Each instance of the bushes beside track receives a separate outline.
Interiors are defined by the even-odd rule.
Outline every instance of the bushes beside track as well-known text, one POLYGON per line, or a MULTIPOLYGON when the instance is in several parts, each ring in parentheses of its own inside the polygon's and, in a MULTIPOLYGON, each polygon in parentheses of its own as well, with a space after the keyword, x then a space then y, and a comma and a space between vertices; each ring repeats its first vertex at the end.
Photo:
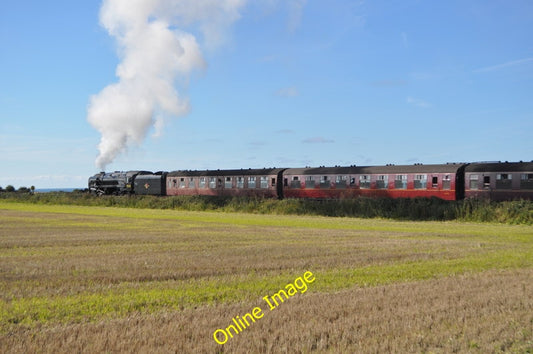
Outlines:
POLYGON ((437 198, 393 199, 384 198, 380 199, 366 198, 331 200, 316 200, 286 199, 282 200, 240 197, 177 196, 173 197, 139 196, 104 196, 98 197, 82 192, 53 192, 49 193, 0 193, 0 200, 40 204, 50 204, 161 209, 170 209, 194 211, 213 211, 292 215, 314 215, 338 217, 348 217, 379 218, 420 221, 425 220, 457 220, 479 222, 496 222, 500 223, 533 225, 533 201, 521 200, 517 201, 497 202, 469 199, 461 201, 445 201, 437 198))

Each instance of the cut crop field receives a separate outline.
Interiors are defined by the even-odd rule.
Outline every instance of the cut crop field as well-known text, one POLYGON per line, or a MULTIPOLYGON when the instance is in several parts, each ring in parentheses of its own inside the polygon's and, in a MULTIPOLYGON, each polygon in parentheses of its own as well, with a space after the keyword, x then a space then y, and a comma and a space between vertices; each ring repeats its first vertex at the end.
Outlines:
POLYGON ((26 204, 0 201, 0 352, 16 353, 27 352, 312 352, 533 352, 533 226, 454 222, 414 222, 368 219, 270 215, 26 204))

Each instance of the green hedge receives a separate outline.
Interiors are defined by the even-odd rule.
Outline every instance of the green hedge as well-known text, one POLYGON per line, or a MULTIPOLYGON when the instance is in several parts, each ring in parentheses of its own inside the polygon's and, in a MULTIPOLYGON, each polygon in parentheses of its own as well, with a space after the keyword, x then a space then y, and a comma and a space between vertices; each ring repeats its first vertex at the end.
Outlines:
POLYGON ((377 199, 360 197, 356 199, 318 200, 286 199, 282 200, 245 197, 178 196, 168 197, 144 196, 104 196, 98 197, 79 191, 69 193, 63 192, 39 193, 35 194, 27 193, 0 193, 0 198, 7 201, 43 204, 52 204, 159 209, 170 209, 196 211, 213 211, 295 215, 316 215, 338 217, 387 218, 405 220, 456 220, 480 222, 492 222, 533 225, 533 201, 520 200, 516 201, 498 202, 469 199, 461 201, 446 201, 436 198, 392 199, 384 198, 377 199))

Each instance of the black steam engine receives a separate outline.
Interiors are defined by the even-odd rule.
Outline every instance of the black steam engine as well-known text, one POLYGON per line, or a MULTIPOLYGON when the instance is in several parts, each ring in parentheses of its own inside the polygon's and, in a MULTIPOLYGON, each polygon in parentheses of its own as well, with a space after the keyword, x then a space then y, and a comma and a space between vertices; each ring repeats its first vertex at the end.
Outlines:
POLYGON ((166 195, 165 184, 166 172, 153 173, 148 171, 116 171, 111 173, 101 172, 89 178, 88 183, 89 191, 94 194, 101 195, 119 195, 136 194, 141 195, 145 194, 154 195, 166 195))

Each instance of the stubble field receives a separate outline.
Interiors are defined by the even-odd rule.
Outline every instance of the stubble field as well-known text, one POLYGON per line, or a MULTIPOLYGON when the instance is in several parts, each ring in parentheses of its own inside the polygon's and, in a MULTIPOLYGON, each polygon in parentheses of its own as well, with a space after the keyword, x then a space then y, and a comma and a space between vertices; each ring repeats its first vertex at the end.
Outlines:
POLYGON ((68 206, 37 205, 0 202, 0 352, 311 352, 533 352, 533 228, 529 226, 448 222, 402 222, 390 220, 285 216, 68 206), (309 270, 315 277, 305 293, 298 292, 270 311, 262 297, 274 294, 309 270), (232 319, 250 312, 257 306, 263 310, 263 316, 222 345, 215 343, 213 333, 232 324, 232 319))

